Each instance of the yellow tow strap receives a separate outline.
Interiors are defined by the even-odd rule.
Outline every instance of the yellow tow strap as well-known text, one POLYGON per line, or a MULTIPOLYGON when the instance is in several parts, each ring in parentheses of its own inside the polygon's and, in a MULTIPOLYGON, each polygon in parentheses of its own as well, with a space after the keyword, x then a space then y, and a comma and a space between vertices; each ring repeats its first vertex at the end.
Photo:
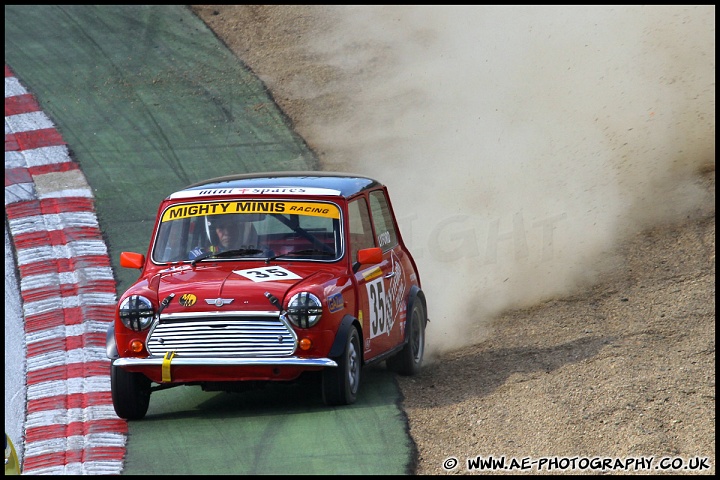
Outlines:
POLYGON ((168 351, 165 355, 163 360, 162 367, 162 382, 170 382, 172 381, 170 368, 172 359, 175 355, 175 351, 168 351))

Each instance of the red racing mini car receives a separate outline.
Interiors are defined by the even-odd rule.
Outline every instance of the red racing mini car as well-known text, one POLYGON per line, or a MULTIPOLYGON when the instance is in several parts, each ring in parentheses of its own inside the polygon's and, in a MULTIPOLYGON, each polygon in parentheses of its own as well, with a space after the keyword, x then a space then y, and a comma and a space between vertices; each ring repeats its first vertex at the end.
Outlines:
POLYGON ((401 238, 386 186, 371 178, 350 174, 318 172, 281 172, 220 177, 191 185, 166 197, 161 203, 147 254, 122 252, 120 266, 141 270, 139 279, 119 298, 114 321, 107 336, 107 353, 111 360, 111 389, 115 411, 122 419, 141 419, 146 415, 152 391, 180 385, 198 385, 208 391, 236 391, 250 383, 297 380, 308 371, 320 376, 323 401, 329 405, 353 404, 357 397, 363 365, 384 361, 389 369, 404 376, 418 373, 424 355, 427 306, 416 264, 401 238))

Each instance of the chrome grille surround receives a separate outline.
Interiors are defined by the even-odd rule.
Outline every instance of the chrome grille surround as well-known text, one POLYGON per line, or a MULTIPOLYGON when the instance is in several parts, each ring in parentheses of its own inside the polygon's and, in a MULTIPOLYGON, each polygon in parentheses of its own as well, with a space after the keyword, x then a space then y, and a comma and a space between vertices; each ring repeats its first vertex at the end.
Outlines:
POLYGON ((233 357, 238 358, 268 358, 289 357, 295 352, 297 345, 297 336, 286 318, 277 311, 224 311, 219 312, 163 314, 151 327, 146 342, 148 351, 151 356, 162 356, 168 351, 174 351, 177 358, 233 357))

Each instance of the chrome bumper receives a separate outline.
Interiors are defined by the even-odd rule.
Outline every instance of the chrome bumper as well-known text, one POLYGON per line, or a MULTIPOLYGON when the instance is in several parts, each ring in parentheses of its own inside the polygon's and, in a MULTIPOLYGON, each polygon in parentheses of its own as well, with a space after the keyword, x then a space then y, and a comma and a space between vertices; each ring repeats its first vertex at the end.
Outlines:
MULTIPOLYGON (((338 367, 337 362, 328 358, 304 358, 292 356, 293 357, 271 358, 218 358, 214 357, 202 358, 192 358, 174 357, 171 362, 172 366, 281 366, 322 367, 338 367)), ((162 367, 164 362, 164 357, 159 357, 138 358, 119 358, 113 361, 113 365, 120 367, 143 366, 155 366, 162 367)))

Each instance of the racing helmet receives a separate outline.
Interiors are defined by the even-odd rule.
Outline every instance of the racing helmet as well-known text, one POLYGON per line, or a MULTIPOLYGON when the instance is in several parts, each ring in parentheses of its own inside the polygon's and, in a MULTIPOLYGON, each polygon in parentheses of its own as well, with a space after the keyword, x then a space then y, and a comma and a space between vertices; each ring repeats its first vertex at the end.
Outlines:
POLYGON ((209 215, 205 217, 205 231, 210 245, 219 245, 220 241, 215 229, 219 226, 226 226, 233 229, 235 234, 234 237, 236 238, 239 231, 239 223, 235 215, 229 214, 223 214, 219 215, 209 215))

